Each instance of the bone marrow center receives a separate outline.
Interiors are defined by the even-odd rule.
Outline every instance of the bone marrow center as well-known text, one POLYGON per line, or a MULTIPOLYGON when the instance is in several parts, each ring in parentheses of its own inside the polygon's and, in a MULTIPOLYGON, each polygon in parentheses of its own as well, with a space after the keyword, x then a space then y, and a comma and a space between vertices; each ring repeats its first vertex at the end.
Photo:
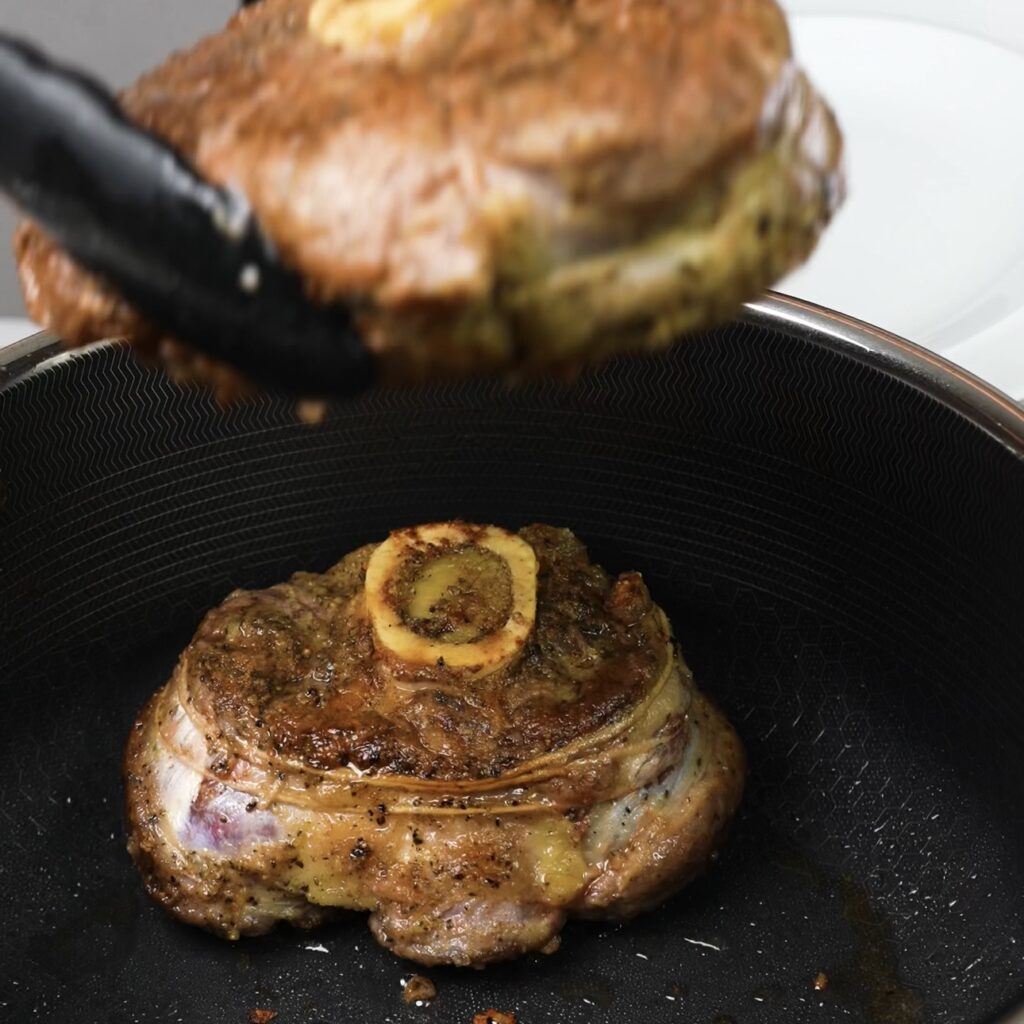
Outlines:
POLYGON ((504 625, 512 611, 512 582, 508 564, 491 550, 468 544, 434 555, 425 553, 409 567, 411 571, 404 573, 393 590, 393 598, 404 623, 417 634, 451 644, 472 642, 493 633, 504 625))
POLYGON ((524 646, 535 620, 537 562, 532 547, 519 537, 497 527, 455 523, 444 523, 395 532, 371 555, 366 574, 366 601, 378 650, 412 666, 439 666, 481 676, 496 671, 513 660, 524 646))
POLYGON ((460 5, 465 0, 314 0, 309 12, 308 23, 311 34, 323 44, 339 48, 357 56, 396 47, 405 39, 422 35, 436 20, 442 17, 450 10, 460 5))

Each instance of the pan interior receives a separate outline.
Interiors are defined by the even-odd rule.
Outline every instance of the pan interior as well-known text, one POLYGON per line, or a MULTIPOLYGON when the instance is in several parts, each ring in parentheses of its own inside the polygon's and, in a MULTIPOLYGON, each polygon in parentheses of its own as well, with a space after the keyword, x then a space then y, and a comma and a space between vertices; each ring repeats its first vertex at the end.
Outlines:
POLYGON ((114 346, 63 362, 1 391, 0 706, 5 735, 0 750, 0 964, 0 1009, 13 1020, 244 1022, 251 1007, 277 1010, 279 1022, 466 1020, 489 1006, 517 1012, 522 1023, 599 1021, 984 1021, 1024 993, 1024 830, 1018 793, 1024 766, 1023 536, 1024 464, 970 422, 890 373, 762 325, 733 324, 653 358, 611 364, 568 387, 540 382, 511 391, 490 382, 379 394, 336 408, 315 428, 298 424, 288 403, 267 397, 223 412, 200 391, 182 392, 114 346), (310 934, 284 928, 268 937, 230 945, 173 922, 147 901, 124 849, 119 755, 140 703, 163 682, 202 612, 236 586, 266 585, 299 568, 319 568, 396 526, 455 517, 514 526, 536 520, 571 526, 611 571, 639 568, 668 612, 699 683, 723 705, 748 745, 751 784, 729 846, 709 876, 655 912, 623 925, 570 924, 560 953, 479 971, 428 970, 440 993, 429 1011, 404 1005, 399 981, 416 969, 376 947, 359 917, 310 934))

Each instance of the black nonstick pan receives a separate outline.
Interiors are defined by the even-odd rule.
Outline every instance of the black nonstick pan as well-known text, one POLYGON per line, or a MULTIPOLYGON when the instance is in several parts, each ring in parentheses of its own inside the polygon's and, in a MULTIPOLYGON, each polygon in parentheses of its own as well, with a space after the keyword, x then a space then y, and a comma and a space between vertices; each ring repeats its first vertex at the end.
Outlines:
POLYGON ((521 1024, 639 1021, 738 1024, 981 1022, 1010 1020, 1024 990, 1024 414, 1008 400, 910 344, 790 300, 765 299, 735 322, 650 358, 617 361, 567 384, 537 381, 512 390, 493 380, 370 394, 332 407, 318 426, 300 424, 289 401, 268 397, 222 410, 201 390, 181 390, 114 343, 67 355, 41 335, 0 355, 0 755, 0 1019, 13 1021, 245 1023, 252 1008, 277 1011, 276 1024, 464 1023, 489 1006, 516 1013, 521 1024), (428 1009, 404 1005, 399 982, 415 969, 375 946, 359 918, 311 934, 288 929, 231 945, 174 922, 147 901, 125 850, 119 757, 129 724, 144 698, 163 682, 203 611, 235 586, 264 585, 300 568, 318 568, 398 525, 458 516, 516 526, 536 519, 571 526, 610 570, 639 568, 672 618, 697 680, 727 708, 750 752, 750 785, 730 843, 709 876, 654 912, 625 925, 570 924, 560 953, 478 971, 428 970, 440 993, 428 1009))

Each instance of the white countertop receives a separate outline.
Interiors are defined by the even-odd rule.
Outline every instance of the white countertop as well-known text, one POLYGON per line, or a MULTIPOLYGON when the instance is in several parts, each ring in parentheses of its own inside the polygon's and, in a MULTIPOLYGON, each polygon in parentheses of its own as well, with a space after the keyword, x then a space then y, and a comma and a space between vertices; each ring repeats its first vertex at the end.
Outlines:
POLYGON ((28 319, 15 317, 0 317, 0 348, 5 346, 38 331, 40 328, 28 319))

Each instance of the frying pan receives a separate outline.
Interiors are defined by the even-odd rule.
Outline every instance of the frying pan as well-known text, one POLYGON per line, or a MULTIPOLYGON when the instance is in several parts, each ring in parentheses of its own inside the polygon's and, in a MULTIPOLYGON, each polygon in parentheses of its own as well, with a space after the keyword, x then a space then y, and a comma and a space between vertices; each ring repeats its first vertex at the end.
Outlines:
POLYGON ((299 424, 290 401, 269 396, 221 410, 203 390, 180 390, 117 343, 63 355, 49 336, 35 336, 5 353, 0 408, 0 712, 4 733, 0 751, 0 1016, 8 1020, 245 1022, 252 1007, 278 1011, 277 1023, 463 1021, 489 1007, 516 1012, 521 1022, 1004 1022, 1024 997, 1024 685, 1024 414, 1006 398, 908 343, 790 299, 765 298, 733 322, 654 357, 613 362, 568 384, 541 381, 510 389, 495 380, 369 394, 333 407, 319 426, 299 424), (570 923, 561 951, 479 971, 428 970, 440 993, 426 1010, 403 1004, 399 982, 415 969, 375 946, 360 916, 311 934, 289 929, 231 945, 175 922, 147 901, 124 846, 119 755, 134 713, 166 676, 204 610, 236 586, 263 586, 301 568, 319 568, 397 525, 456 516, 514 526, 537 520, 572 526, 611 571, 639 568, 672 618, 695 676, 735 721, 750 754, 750 784, 729 845, 707 877, 652 913, 626 924, 570 923))

